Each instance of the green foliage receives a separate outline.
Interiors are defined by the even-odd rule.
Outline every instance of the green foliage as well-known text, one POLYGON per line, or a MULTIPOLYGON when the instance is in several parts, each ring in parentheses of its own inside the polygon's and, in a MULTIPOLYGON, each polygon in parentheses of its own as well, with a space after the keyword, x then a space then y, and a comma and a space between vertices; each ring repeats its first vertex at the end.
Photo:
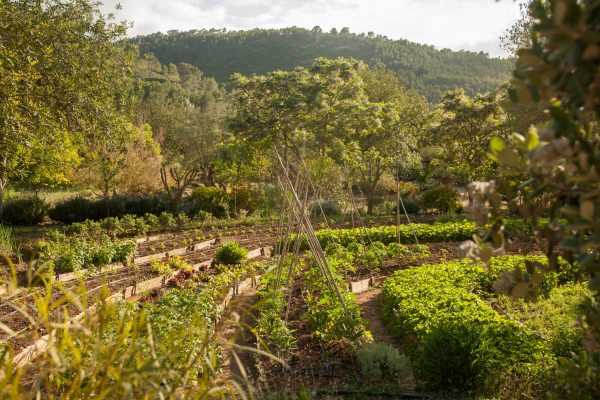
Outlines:
POLYGON ((187 202, 192 204, 193 210, 194 212, 201 211, 207 212, 218 218, 226 216, 226 208, 231 200, 229 195, 225 190, 214 187, 202 186, 195 189, 190 195, 187 200, 187 202))
POLYGON ((153 272, 158 274, 162 276, 170 276, 174 271, 174 270, 168 262, 164 262, 160 260, 154 260, 150 266, 149 269, 153 272))
POLYGON ((225 265, 239 265, 243 263, 248 257, 248 250, 243 247, 235 242, 231 242, 223 245, 216 251, 215 256, 215 261, 220 264, 225 265))
POLYGON ((80 197, 76 197, 57 204, 50 210, 49 214, 50 218, 56 221, 67 223, 82 222, 90 218, 92 214, 90 210, 92 206, 92 201, 86 198, 80 197))
MULTIPOLYGON (((361 317, 360 307, 356 304, 356 297, 348 288, 348 284, 339 273, 332 268, 334 278, 346 306, 346 310, 342 305, 335 289, 331 287, 321 271, 312 260, 311 267, 306 273, 306 300, 307 310, 304 316, 308 323, 313 334, 320 340, 326 343, 334 341, 346 340, 355 346, 362 344, 371 340, 371 336, 366 327, 366 323, 361 317)), ((330 267, 335 264, 334 259, 330 263, 330 267)))
POLYGON ((592 400, 597 398, 600 393, 600 352, 593 352, 582 351, 568 358, 563 358, 559 359, 559 368, 557 372, 558 393, 551 393, 550 398, 554 400, 563 399, 573 399, 592 400))
POLYGON ((159 226, 162 231, 166 231, 175 227, 176 227, 176 222, 175 218, 171 213, 164 211, 158 216, 159 226))
POLYGON ((581 283, 571 283, 566 285, 554 288, 547 297, 541 298, 534 302, 521 299, 517 299, 507 296, 500 296, 498 300, 499 304, 510 317, 519 321, 532 330, 542 336, 549 345, 554 355, 558 357, 568 357, 573 353, 578 353, 582 348, 583 336, 582 327, 579 323, 583 313, 583 300, 592 293, 581 283))
POLYGON ((49 207, 45 201, 35 196, 30 196, 30 197, 8 201, 4 206, 1 219, 4 223, 11 225, 34 225, 42 222, 48 211, 49 207))
MULTIPOLYGON (((470 221, 465 220, 460 222, 446 223, 422 224, 404 224, 399 226, 400 234, 400 239, 402 243, 414 243, 414 233, 420 242, 430 242, 461 241, 470 238, 476 231, 476 225, 470 221)), ((330 243, 338 243, 345 247, 354 242, 360 243, 363 237, 368 234, 372 241, 376 241, 385 244, 397 242, 398 236, 398 228, 394 226, 379 226, 381 227, 346 229, 323 229, 316 232, 318 238, 322 246, 325 247, 330 243)))
POLYGON ((83 150, 83 143, 93 142, 121 124, 129 105, 135 51, 121 41, 126 35, 126 23, 115 23, 112 17, 106 17, 100 13, 98 3, 86 0, 66 3, 58 0, 44 0, 39 2, 13 1, 0 3, 0 29, 3 33, 3 45, 0 49, 1 70, 0 85, 3 89, 3 100, 0 109, 0 119, 3 123, 0 153, 0 213, 5 188, 8 181, 25 181, 38 187, 66 183, 65 169, 81 160, 78 150, 83 150))
POLYGON ((14 255, 19 253, 19 247, 14 239, 12 228, 4 226, 0 223, 0 260, 3 261, 4 257, 10 257, 14 255))
POLYGON ((507 124, 509 117, 500 105, 501 92, 470 98, 461 90, 446 92, 437 109, 438 119, 429 130, 427 144, 437 151, 431 162, 435 177, 460 185, 465 185, 474 180, 496 179, 495 164, 487 157, 489 142, 495 137, 505 137, 509 134, 507 124))
MULTIPOLYGON (((491 158, 499 163, 503 173, 512 177, 526 176, 522 183, 497 187, 493 184, 472 186, 478 198, 473 210, 478 210, 478 218, 492 228, 489 234, 498 246, 504 246, 502 219, 506 209, 518 210, 522 215, 536 219, 543 217, 550 218, 550 228, 534 232, 535 239, 544 244, 544 249, 551 261, 543 272, 556 271, 555 260, 563 250, 575 257, 588 276, 593 300, 587 302, 587 355, 561 363, 561 369, 576 386, 569 386, 556 396, 563 398, 592 398, 600 396, 597 383, 589 380, 588 360, 597 360, 600 352, 600 260, 596 250, 600 242, 599 226, 600 194, 597 190, 599 165, 598 160, 599 147, 597 122, 600 106, 597 84, 600 78, 600 53, 597 45, 599 4, 597 0, 532 0, 528 7, 529 16, 525 25, 531 36, 522 42, 526 47, 518 50, 515 69, 504 108, 523 113, 534 106, 545 111, 547 123, 512 136, 512 144, 498 138, 491 143, 491 158), (559 222, 563 217, 567 223, 559 222)), ((535 282, 524 282, 515 278, 513 286, 540 286, 535 282)), ((489 250, 478 255, 485 260, 489 250)))
POLYGON ((541 383, 547 378, 548 371, 554 364, 549 347, 524 327, 499 314, 475 293, 484 295, 491 290, 490 281, 504 272, 513 270, 518 265, 524 266, 528 260, 537 259, 518 256, 492 258, 491 272, 481 265, 472 265, 466 260, 420 267, 399 271, 386 281, 383 287, 384 317, 396 334, 411 337, 415 340, 416 371, 427 386, 437 390, 476 390, 481 393, 489 391, 494 392, 503 383, 500 377, 514 379, 526 386, 541 383), (416 351, 422 345, 422 351, 416 351))
POLYGON ((136 38, 135 42, 140 45, 141 53, 153 53, 164 63, 175 63, 186 62, 197 66, 207 74, 224 83, 234 71, 248 76, 264 74, 276 70, 291 70, 298 66, 308 66, 318 57, 334 58, 341 56, 348 56, 363 60, 371 65, 382 64, 393 71, 407 87, 415 89, 433 101, 438 100, 443 92, 460 87, 465 88, 470 95, 488 92, 495 89, 508 78, 510 66, 506 62, 490 58, 481 53, 441 51, 429 46, 418 45, 405 40, 391 40, 383 36, 371 36, 347 32, 336 34, 294 27, 281 29, 255 29, 247 31, 197 30, 186 32, 173 31, 166 34, 158 33, 136 38))
POLYGON ((414 245, 409 247, 405 245, 396 243, 390 243, 387 247, 387 253, 389 258, 399 262, 417 262, 423 260, 431 255, 428 246, 424 245, 414 245))
MULTIPOLYGON (((273 271, 261 280, 262 289, 258 292, 262 300, 258 306, 259 315, 256 324, 256 331, 258 338, 262 341, 266 342, 270 350, 279 355, 284 356, 297 346, 297 341, 293 334, 295 331, 288 327, 286 322, 281 316, 284 311, 286 292, 277 286, 277 277, 278 271, 273 271)), ((286 263, 282 264, 280 275, 280 282, 287 282, 288 278, 289 264, 290 260, 286 260, 286 263)))
POLYGON ((451 186, 447 185, 439 185, 423 191, 420 196, 419 201, 420 205, 420 209, 430 211, 434 210, 440 213, 456 212, 460 207, 458 192, 451 186))
POLYGON ((333 200, 328 200, 330 201, 325 201, 320 204, 320 207, 325 215, 328 216, 339 215, 340 213, 340 205, 337 201, 333 200))
POLYGON ((392 379, 397 375, 405 375, 410 373, 410 360, 404 355, 400 355, 397 349, 388 344, 382 343, 373 343, 361 348, 357 350, 356 355, 360 368, 362 376, 370 382, 377 382, 383 379, 387 380, 392 379))
POLYGON ((34 252, 37 256, 37 267, 47 270, 51 270, 57 273, 64 273, 77 271, 89 268, 98 268, 112 263, 121 262, 131 262, 135 255, 136 247, 135 242, 129 241, 114 241, 107 237, 96 238, 93 242, 88 239, 80 237, 69 237, 57 232, 50 234, 49 238, 38 241, 34 246, 34 252))
POLYGON ((114 196, 108 199, 100 199, 94 200, 81 197, 77 197, 58 203, 50 210, 49 215, 53 220, 66 223, 81 222, 88 220, 99 220, 111 217, 122 217, 126 215, 130 215, 141 217, 148 213, 157 215, 166 210, 168 205, 163 198, 159 196, 149 197, 126 197, 114 196))

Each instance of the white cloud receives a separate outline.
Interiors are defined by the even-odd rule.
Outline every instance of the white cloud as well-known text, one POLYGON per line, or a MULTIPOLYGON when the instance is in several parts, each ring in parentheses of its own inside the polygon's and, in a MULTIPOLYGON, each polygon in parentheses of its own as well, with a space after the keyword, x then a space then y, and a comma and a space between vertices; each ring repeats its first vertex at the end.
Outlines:
POLYGON ((318 25, 324 29, 349 27, 352 32, 374 32, 395 39, 403 38, 420 43, 433 45, 439 48, 463 49, 488 52, 492 55, 502 55, 498 38, 519 16, 518 2, 507 0, 497 2, 492 0, 255 0, 104 0, 104 11, 112 10, 120 2, 124 9, 117 13, 119 18, 134 22, 131 35, 143 34, 174 29, 183 30, 209 28, 250 29, 255 27, 270 28, 297 26, 309 28, 318 25))

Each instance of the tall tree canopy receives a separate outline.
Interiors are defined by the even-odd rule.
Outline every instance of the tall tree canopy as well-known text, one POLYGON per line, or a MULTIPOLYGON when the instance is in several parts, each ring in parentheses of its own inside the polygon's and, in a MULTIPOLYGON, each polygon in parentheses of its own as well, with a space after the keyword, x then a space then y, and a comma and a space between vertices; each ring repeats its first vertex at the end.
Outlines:
POLYGON ((427 102, 420 96, 403 88, 397 80, 392 81, 394 86, 383 95, 379 95, 378 85, 383 87, 389 76, 389 71, 385 73, 378 72, 371 74, 363 63, 352 59, 341 58, 334 60, 319 58, 311 68, 297 68, 289 72, 278 71, 262 76, 245 77, 239 74, 233 75, 232 103, 228 127, 241 142, 264 150, 277 148, 288 168, 292 170, 304 164, 310 165, 313 161, 320 165, 328 165, 326 159, 331 159, 345 170, 346 180, 349 184, 356 184, 365 190, 369 203, 368 211, 372 213, 375 190, 382 175, 396 162, 408 162, 416 151, 415 131, 407 119, 421 117, 423 109, 415 113, 415 104, 419 104, 426 109, 427 102))
POLYGON ((31 178, 38 183, 50 183, 64 180, 62 164, 78 160, 76 146, 94 136, 110 131, 128 108, 135 53, 123 44, 127 25, 114 23, 98 11, 98 2, 81 0, 67 2, 56 0, 12 0, 0 2, 0 213, 2 208, 3 191, 9 181, 21 181, 31 178))
POLYGON ((160 144, 163 160, 161 171, 161 178, 165 190, 172 200, 174 209, 178 207, 186 190, 194 183, 199 182, 210 185, 214 184, 214 166, 219 154, 219 147, 223 139, 221 123, 225 107, 225 91, 211 78, 206 78, 199 69, 188 64, 172 65, 161 65, 154 56, 147 55, 139 61, 138 72, 141 79, 141 96, 138 112, 140 120, 151 125, 156 141, 160 144))

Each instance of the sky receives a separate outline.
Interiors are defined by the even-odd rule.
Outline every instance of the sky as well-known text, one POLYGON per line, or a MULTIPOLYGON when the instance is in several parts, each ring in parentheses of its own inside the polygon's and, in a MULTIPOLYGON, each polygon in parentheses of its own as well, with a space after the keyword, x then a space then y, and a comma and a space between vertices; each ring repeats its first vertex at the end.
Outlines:
POLYGON ((458 50, 484 51, 495 57, 505 55, 499 45, 499 37, 519 16, 519 2, 511 0, 393 0, 104 0, 103 12, 114 12, 116 4, 121 4, 122 10, 116 12, 118 20, 126 20, 134 23, 129 35, 147 34, 159 31, 211 28, 225 28, 229 30, 245 30, 255 28, 278 28, 294 26, 309 28, 319 25, 325 32, 334 27, 339 30, 346 26, 354 33, 371 32, 387 36, 392 39, 407 39, 418 43, 432 45, 440 49, 447 48, 458 50))

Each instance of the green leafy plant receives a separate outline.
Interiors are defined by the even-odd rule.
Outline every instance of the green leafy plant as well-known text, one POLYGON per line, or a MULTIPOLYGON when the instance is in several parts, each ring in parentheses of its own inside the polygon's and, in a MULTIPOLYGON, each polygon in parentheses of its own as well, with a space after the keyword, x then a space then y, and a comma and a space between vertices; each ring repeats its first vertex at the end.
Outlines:
POLYGON ((247 259, 248 255, 248 251, 242 246, 235 242, 231 242, 223 245, 216 251, 215 256, 215 261, 220 264, 227 265, 238 265, 243 263, 247 259))
POLYGON ((410 362, 407 356, 399 354, 398 350, 389 344, 383 343, 372 343, 357 350, 356 355, 360 368, 362 376, 372 382, 392 379, 397 375, 406 375, 410 374, 410 362))

